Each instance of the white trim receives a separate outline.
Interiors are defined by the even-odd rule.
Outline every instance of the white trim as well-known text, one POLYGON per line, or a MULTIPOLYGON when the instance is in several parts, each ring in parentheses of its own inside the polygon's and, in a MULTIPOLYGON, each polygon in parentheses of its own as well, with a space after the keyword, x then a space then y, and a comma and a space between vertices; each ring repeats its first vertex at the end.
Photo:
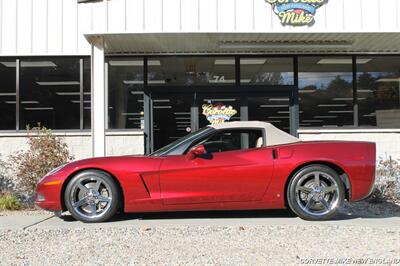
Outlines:
POLYGON ((300 134, 323 134, 346 133, 350 134, 361 133, 400 133, 400 129, 391 129, 371 128, 360 128, 342 129, 337 128, 339 129, 334 128, 336 129, 299 129, 298 132, 300 134))

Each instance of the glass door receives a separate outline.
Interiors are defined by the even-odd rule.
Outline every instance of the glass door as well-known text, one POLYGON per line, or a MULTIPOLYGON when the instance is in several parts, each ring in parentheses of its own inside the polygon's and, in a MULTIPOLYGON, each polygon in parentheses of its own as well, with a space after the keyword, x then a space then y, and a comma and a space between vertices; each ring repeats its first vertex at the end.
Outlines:
POLYGON ((192 131, 194 127, 194 121, 192 118, 192 110, 194 103, 194 96, 192 93, 182 94, 183 93, 175 94, 152 94, 152 114, 153 120, 152 125, 152 129, 153 151, 157 150, 162 147, 184 136, 192 131))
POLYGON ((197 103, 198 109, 199 129, 210 124, 217 124, 232 121, 237 121, 244 120, 241 113, 241 107, 245 105, 243 96, 236 94, 236 95, 224 93, 202 93, 197 95, 197 103))

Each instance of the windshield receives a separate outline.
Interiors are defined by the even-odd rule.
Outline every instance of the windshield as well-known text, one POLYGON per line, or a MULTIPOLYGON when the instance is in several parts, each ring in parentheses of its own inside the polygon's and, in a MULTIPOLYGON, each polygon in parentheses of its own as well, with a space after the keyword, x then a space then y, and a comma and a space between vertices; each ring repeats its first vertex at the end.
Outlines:
POLYGON ((183 154, 191 143, 207 132, 213 131, 214 130, 210 127, 204 127, 181 138, 169 144, 150 154, 150 156, 157 156, 170 155, 175 154, 173 155, 183 154))

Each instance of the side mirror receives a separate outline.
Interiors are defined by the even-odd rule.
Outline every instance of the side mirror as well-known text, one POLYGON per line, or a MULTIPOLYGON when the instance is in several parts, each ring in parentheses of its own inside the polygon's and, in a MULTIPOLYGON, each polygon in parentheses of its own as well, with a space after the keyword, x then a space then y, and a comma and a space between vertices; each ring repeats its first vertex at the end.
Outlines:
POLYGON ((188 160, 192 160, 196 158, 201 155, 205 154, 206 152, 204 145, 199 145, 190 149, 186 155, 186 157, 188 160))

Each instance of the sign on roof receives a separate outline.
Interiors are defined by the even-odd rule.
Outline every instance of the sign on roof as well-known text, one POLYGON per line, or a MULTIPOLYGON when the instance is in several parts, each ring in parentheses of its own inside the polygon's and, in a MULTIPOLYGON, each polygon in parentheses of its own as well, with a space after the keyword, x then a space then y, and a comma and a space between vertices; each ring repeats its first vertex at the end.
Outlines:
POLYGON ((268 3, 272 5, 274 11, 280 19, 282 25, 301 26, 311 26, 315 23, 314 17, 316 13, 318 8, 322 6, 328 2, 328 0, 264 0, 268 3))

